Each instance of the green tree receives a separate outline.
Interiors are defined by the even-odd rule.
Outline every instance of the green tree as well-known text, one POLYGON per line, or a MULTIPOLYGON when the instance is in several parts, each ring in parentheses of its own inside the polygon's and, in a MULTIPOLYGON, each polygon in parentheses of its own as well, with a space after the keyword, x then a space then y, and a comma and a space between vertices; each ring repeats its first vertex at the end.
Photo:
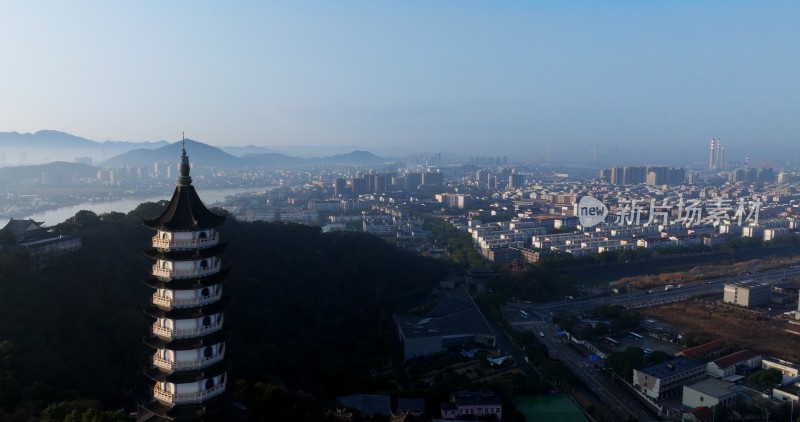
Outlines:
POLYGON ((773 386, 781 382, 782 378, 782 373, 776 369, 772 368, 762 370, 754 373, 748 376, 747 379, 750 382, 758 385, 761 387, 768 387, 773 386))
POLYGON ((16 344, 10 341, 5 340, 0 342, 0 406, 6 407, 13 406, 20 398, 22 387, 16 376, 14 369, 14 364, 16 352, 16 344))
POLYGON ((656 350, 650 354, 647 358, 647 364, 652 365, 663 362, 667 361, 673 358, 673 356, 661 350, 656 350))
POLYGON ((81 210, 76 213, 74 217, 75 223, 82 227, 92 227, 97 225, 100 223, 100 219, 97 214, 91 211, 85 210, 81 210))
POLYGON ((0 229, 0 247, 5 246, 14 246, 17 242, 16 236, 9 230, 4 229, 0 229))
POLYGON ((630 347, 624 351, 611 353, 606 360, 605 367, 626 380, 631 381, 634 369, 640 369, 644 367, 645 363, 644 350, 638 347, 630 347))

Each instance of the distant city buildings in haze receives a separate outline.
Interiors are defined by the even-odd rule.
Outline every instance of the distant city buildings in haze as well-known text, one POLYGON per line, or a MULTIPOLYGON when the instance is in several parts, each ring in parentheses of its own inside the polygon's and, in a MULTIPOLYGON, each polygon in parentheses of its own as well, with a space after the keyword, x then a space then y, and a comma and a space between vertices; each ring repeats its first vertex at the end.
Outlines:
POLYGON ((650 186, 665 185, 674 185, 683 184, 686 179, 686 171, 682 168, 676 168, 665 166, 625 166, 602 169, 599 175, 600 180, 606 183, 614 185, 629 185, 646 184, 650 186))

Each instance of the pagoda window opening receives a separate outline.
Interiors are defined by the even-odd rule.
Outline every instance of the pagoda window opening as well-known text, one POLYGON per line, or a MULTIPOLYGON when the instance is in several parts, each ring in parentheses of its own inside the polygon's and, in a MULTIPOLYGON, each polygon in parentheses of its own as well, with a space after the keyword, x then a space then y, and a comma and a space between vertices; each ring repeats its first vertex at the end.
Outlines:
POLYGON ((201 271, 202 270, 207 270, 209 266, 208 260, 202 260, 200 264, 201 271))
POLYGON ((200 232, 198 238, 201 240, 205 240, 207 237, 206 232, 200 232))
POLYGON ((206 287, 207 288, 203 288, 201 292, 201 298, 206 298, 210 296, 210 290, 206 287))
POLYGON ((205 316, 202 321, 202 325, 205 327, 208 327, 212 325, 212 318, 209 316, 205 316))
POLYGON ((206 347, 204 350, 204 357, 206 358, 210 358, 213 356, 214 352, 212 347, 206 347))
POLYGON ((208 379, 206 382, 206 387, 205 385, 206 390, 209 390, 215 387, 215 382, 213 378, 212 379, 208 379))

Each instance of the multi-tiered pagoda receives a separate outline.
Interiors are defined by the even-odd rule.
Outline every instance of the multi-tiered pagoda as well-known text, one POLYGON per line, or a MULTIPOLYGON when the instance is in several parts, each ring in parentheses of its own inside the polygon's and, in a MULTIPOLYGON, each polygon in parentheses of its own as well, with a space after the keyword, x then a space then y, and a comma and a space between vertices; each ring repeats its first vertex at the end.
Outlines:
POLYGON ((150 334, 144 341, 156 350, 151 359, 151 366, 145 369, 146 375, 154 381, 152 401, 140 407, 139 421, 194 420, 211 420, 224 407, 227 378, 225 357, 224 310, 228 298, 222 294, 222 285, 228 271, 222 268, 219 256, 226 244, 219 241, 218 228, 226 217, 209 211, 200 199, 191 183, 189 159, 183 146, 176 189, 166 209, 160 216, 144 223, 157 232, 145 254, 155 262, 146 283, 155 290, 146 313, 155 319, 150 334))

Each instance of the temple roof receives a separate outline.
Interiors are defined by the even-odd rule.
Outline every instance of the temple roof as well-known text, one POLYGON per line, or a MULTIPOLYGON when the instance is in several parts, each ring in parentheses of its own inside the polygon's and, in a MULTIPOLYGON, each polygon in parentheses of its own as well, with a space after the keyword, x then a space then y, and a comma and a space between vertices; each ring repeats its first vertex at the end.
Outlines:
POLYGON ((212 228, 221 225, 224 221, 225 215, 215 214, 206 208, 191 183, 192 179, 189 175, 190 169, 185 147, 182 152, 176 189, 165 211, 158 218, 143 221, 147 226, 159 230, 182 231, 191 231, 212 228))
POLYGON ((17 219, 11 218, 9 222, 1 229, 9 232, 14 235, 16 241, 21 243, 27 240, 39 238, 47 234, 48 229, 43 227, 42 226, 43 222, 38 222, 31 219, 17 219))

